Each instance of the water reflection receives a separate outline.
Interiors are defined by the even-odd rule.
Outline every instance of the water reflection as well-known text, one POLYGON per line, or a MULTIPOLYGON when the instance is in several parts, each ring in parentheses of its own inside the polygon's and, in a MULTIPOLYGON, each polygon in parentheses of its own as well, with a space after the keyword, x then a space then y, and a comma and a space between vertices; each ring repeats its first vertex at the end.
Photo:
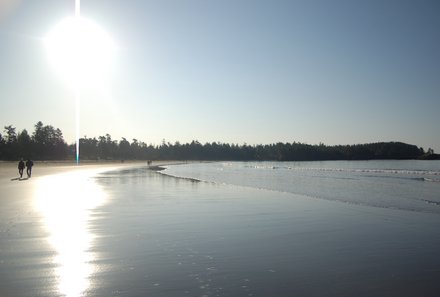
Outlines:
POLYGON ((36 207, 43 216, 44 222, 48 232, 48 239, 56 251, 56 255, 53 259, 58 279, 58 285, 60 293, 68 297, 79 296, 89 288, 90 282, 90 277, 94 271, 94 267, 92 263, 94 256, 90 251, 95 236, 90 229, 90 222, 92 218, 92 213, 95 208, 103 204, 106 198, 102 189, 90 177, 97 172, 81 170, 81 171, 44 177, 38 181, 36 207))

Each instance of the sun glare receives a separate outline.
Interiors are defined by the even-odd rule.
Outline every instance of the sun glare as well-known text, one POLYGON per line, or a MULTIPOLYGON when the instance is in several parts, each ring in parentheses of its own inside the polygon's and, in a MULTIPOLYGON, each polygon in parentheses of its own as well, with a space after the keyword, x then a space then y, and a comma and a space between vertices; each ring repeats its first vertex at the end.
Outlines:
POLYGON ((59 282, 58 286, 61 294, 67 297, 74 297, 81 296, 90 286, 90 277, 95 272, 92 263, 95 259, 93 254, 90 250, 93 246, 93 242, 96 236, 90 229, 94 209, 103 204, 106 200, 106 196, 100 187, 89 178, 92 173, 82 171, 49 176, 40 178, 37 184, 35 204, 36 208, 41 214, 49 235, 49 240, 56 252, 52 261, 56 266, 55 270, 59 282))
POLYGON ((115 46, 109 34, 94 22, 84 18, 77 16, 67 18, 62 21, 51 30, 45 39, 45 43, 50 62, 59 74, 66 80, 68 84, 76 88, 93 86, 101 82, 111 70, 112 59, 115 51, 115 46))

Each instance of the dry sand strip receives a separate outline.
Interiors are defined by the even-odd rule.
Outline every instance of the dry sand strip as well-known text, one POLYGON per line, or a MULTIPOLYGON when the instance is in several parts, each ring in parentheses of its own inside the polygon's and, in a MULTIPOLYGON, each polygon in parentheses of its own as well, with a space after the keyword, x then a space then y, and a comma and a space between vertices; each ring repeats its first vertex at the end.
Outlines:
MULTIPOLYGON (((72 161, 34 161, 31 178, 27 178, 26 170, 24 170, 23 178, 19 178, 18 167, 18 162, 8 162, 0 161, 0 226, 5 219, 11 215, 7 210, 11 207, 16 208, 23 207, 31 202, 33 196, 40 179, 45 176, 72 173, 80 173, 90 177, 99 173, 126 168, 147 167, 148 165, 146 161, 130 161, 126 162, 114 161, 104 161, 100 162, 92 161, 84 161, 78 165, 72 161)), ((183 163, 186 162, 166 161, 154 161, 149 167, 153 170, 159 170, 164 168, 160 166, 183 163)))
MULTIPOLYGON (((8 230, 8 226, 17 222, 19 217, 25 217, 30 214, 31 209, 33 209, 33 202, 37 189, 41 187, 43 178, 50 175, 54 175, 77 173, 83 176, 91 177, 99 173, 126 168, 147 167, 147 162, 136 161, 138 162, 84 162, 77 166, 74 162, 43 162, 35 161, 31 178, 27 178, 26 171, 24 171, 23 178, 19 179, 18 166, 18 162, 0 162, 0 240, 5 233, 3 231, 8 230)), ((155 167, 168 164, 176 164, 176 162, 164 161, 160 161, 152 163, 155 167)), ((55 187, 60 185, 49 185, 55 187)))
MULTIPOLYGON (((32 170, 32 177, 37 177, 61 173, 71 170, 90 169, 96 168, 109 169, 107 170, 117 169, 122 167, 139 166, 143 165, 147 166, 147 162, 128 162, 124 163, 118 162, 83 162, 78 165, 74 162, 70 161, 34 161, 34 166, 32 170)), ((0 186, 2 186, 4 181, 11 181, 18 180, 18 162, 0 162, 0 186)), ((26 180, 26 170, 24 170, 23 178, 26 180)))
MULTIPOLYGON (((87 169, 87 170, 96 169, 100 172, 122 168, 137 167, 148 166, 146 161, 129 161, 125 162, 115 161, 86 161, 82 162, 78 165, 73 161, 34 161, 34 166, 32 170, 32 178, 68 172, 73 170, 77 171, 87 169)), ((0 191, 5 186, 7 182, 15 181, 30 181, 26 176, 26 168, 25 168, 22 180, 20 180, 18 172, 18 162, 4 161, 0 161, 0 191)), ((187 162, 169 161, 155 161, 149 167, 153 170, 162 170, 165 165, 186 163, 187 162)))
POLYGON ((24 170, 23 178, 19 179, 18 168, 18 162, 0 162, 0 237, 2 236, 1 231, 5 224, 22 212, 26 212, 26 208, 30 206, 35 193, 35 190, 41 180, 44 176, 68 173, 81 172, 91 176, 97 173, 116 169, 143 166, 147 166, 146 162, 119 163, 115 162, 86 163, 78 165, 72 162, 41 162, 35 161, 31 178, 27 178, 26 170, 24 170))

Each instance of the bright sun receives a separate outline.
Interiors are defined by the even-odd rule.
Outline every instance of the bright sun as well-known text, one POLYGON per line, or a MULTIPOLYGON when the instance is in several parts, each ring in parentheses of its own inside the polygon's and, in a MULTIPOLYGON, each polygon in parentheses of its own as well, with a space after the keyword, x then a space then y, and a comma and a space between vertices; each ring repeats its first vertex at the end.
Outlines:
POLYGON ((45 44, 47 49, 49 60, 58 73, 71 85, 76 88, 97 85, 109 73, 115 48, 114 44, 111 38, 102 28, 92 21, 77 16, 67 18, 62 21, 51 30, 45 39, 45 44))

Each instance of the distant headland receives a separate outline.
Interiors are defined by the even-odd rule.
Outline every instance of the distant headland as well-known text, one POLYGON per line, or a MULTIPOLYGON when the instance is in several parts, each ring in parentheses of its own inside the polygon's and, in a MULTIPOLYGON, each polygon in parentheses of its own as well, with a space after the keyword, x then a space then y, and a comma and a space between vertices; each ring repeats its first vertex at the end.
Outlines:
MULTIPOLYGON (((422 148, 415 145, 398 142, 383 142, 363 144, 330 146, 322 144, 312 145, 298 142, 251 145, 244 145, 215 142, 203 144, 195 140, 190 143, 171 143, 163 141, 160 145, 147 144, 134 138, 130 143, 125 137, 118 141, 112 139, 110 135, 89 138, 85 137, 80 139, 80 159, 85 160, 217 160, 244 161, 303 161, 336 160, 418 159, 423 160, 439 160, 440 156, 430 148, 426 151, 422 148)), ((11 125, 4 127, 4 134, 0 134, 0 160, 17 160, 21 158, 30 158, 34 160, 73 160, 75 156, 75 144, 68 144, 64 141, 62 131, 50 125, 44 125, 40 120, 34 127, 34 132, 30 135, 26 129, 17 132, 15 127, 11 125)))

